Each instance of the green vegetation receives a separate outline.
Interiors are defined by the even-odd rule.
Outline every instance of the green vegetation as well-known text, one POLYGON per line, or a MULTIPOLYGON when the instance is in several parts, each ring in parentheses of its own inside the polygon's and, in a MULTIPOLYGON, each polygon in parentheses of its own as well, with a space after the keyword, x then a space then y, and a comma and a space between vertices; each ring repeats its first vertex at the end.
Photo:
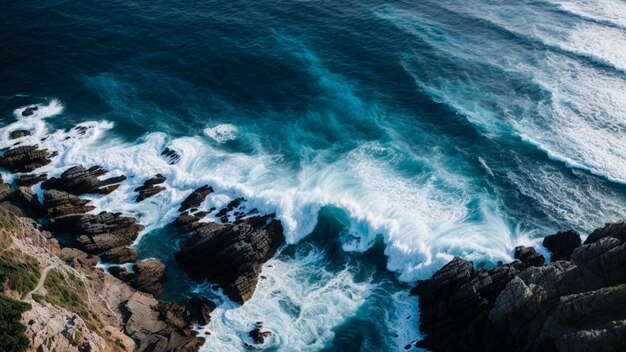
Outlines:
POLYGON ((18 292, 21 296, 35 288, 41 273, 38 261, 34 258, 19 251, 11 248, 11 232, 16 234, 17 226, 15 218, 0 207, 0 293, 3 292, 4 287, 7 287, 18 292))
POLYGON ((47 292, 46 296, 36 295, 33 298, 38 301, 42 300, 50 303, 56 306, 62 307, 81 316, 90 330, 99 333, 104 325, 98 320, 96 315, 90 312, 87 302, 87 293, 83 281, 71 273, 65 275, 60 271, 53 269, 49 271, 44 284, 47 292))
POLYGON ((18 226, 15 218, 0 207, 0 351, 27 351, 29 341, 25 333, 26 328, 20 322, 22 313, 32 308, 29 304, 13 300, 3 295, 5 287, 22 295, 35 288, 40 275, 40 268, 36 259, 17 250, 11 248, 11 233, 17 234, 18 226))
POLYGON ((78 346, 79 342, 80 342, 81 334, 80 330, 76 330, 76 331, 73 338, 71 342, 72 346, 78 346))
POLYGON ((29 342, 28 338, 24 335, 25 328, 20 322, 22 313, 30 309, 32 307, 28 304, 23 302, 15 301, 0 295, 0 351, 12 351, 19 352, 24 351, 28 348, 29 342))

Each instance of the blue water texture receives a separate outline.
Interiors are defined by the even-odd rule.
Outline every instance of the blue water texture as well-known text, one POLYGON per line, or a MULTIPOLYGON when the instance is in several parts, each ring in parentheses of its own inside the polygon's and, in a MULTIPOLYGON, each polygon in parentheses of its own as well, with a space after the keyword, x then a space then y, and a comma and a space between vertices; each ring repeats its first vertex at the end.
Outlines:
POLYGON ((419 338, 417 298, 408 296, 411 284, 430 275, 457 254, 484 266, 511 259, 515 245, 533 245, 541 250, 541 237, 569 227, 584 233, 604 223, 626 218, 626 5, 620 1, 547 0, 299 1, 272 0, 238 1, 156 0, 152 1, 5 1, 0 12, 0 148, 12 145, 9 132, 22 127, 34 132, 25 140, 62 153, 43 170, 54 176, 73 164, 98 165, 129 178, 115 193, 92 199, 98 210, 120 211, 137 217, 146 227, 134 245, 141 258, 157 257, 168 265, 168 281, 161 299, 179 301, 199 292, 220 303, 207 327, 197 327, 206 337, 205 351, 396 351, 419 338), (286 240, 278 255, 266 264, 254 297, 241 307, 229 301, 211 283, 195 284, 178 269, 172 255, 185 239, 168 225, 176 215, 178 204, 194 189, 208 182, 216 190, 201 207, 221 207, 236 197, 245 197, 247 208, 275 214, 284 224, 286 240), (137 205, 132 190, 158 172, 167 176, 166 191, 137 205), (247 333, 257 320, 275 335, 263 345, 253 347, 247 333), (167 146, 182 156, 173 166, 159 154, 167 146), (19 117, 19 109, 35 103, 41 107, 32 118, 19 117), (70 128, 78 124, 90 127, 86 135, 77 135, 70 128))

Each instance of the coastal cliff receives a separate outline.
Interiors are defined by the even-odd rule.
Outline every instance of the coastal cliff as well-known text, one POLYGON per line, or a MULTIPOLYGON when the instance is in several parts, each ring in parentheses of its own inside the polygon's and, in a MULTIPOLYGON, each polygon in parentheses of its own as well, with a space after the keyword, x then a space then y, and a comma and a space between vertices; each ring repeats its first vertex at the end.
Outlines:
POLYGON ((427 335, 414 346, 434 351, 582 351, 626 351, 626 222, 607 225, 592 232, 581 246, 580 236, 574 231, 561 232, 546 237, 542 244, 552 252, 551 263, 544 265, 545 258, 532 248, 518 247, 515 252, 515 261, 492 268, 476 268, 472 262, 456 257, 433 275, 430 279, 418 282, 411 292, 419 296, 420 330, 427 335))

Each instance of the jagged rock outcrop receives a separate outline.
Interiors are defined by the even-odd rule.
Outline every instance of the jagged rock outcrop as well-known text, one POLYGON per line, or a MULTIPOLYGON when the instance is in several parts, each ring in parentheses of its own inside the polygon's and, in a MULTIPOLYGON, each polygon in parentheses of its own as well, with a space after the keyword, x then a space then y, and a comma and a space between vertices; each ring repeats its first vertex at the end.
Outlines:
POLYGON ((190 321, 186 319, 185 309, 175 303, 159 304, 157 300, 150 296, 140 293, 136 293, 125 303, 125 308, 130 313, 125 325, 125 333, 132 338, 136 343, 138 351, 171 352, 188 352, 197 351, 204 342, 203 338, 197 336, 189 327, 190 321))
POLYGON ((165 281, 165 274, 166 266, 159 261, 154 259, 150 259, 145 261, 134 263, 132 270, 134 271, 130 272, 121 266, 114 266, 108 269, 110 274, 114 276, 130 285, 137 290, 155 295, 161 294, 162 289, 162 285, 165 281))
POLYGON ((135 239, 139 231, 143 230, 144 226, 136 223, 136 219, 132 217, 126 217, 118 213, 102 212, 98 214, 74 214, 61 216, 51 219, 47 229, 54 233, 66 233, 74 235, 79 246, 88 253, 97 254, 104 252, 117 247, 129 246, 135 239))
POLYGON ((18 186, 21 186, 30 187, 34 185, 43 181, 47 180, 47 174, 43 173, 44 174, 30 174, 20 175, 16 177, 15 182, 18 186))
MULTIPOLYGON (((608 225, 593 232, 583 246, 574 249, 569 259, 562 259, 545 266, 537 266, 535 261, 525 262, 518 261, 488 269, 475 269, 472 263, 456 257, 434 274, 431 279, 418 282, 412 292, 419 295, 420 319, 420 328, 427 336, 415 345, 435 351, 622 351, 626 349, 626 331, 623 322, 626 317, 624 301, 626 278, 626 226, 622 223, 608 225)), ((564 239, 566 244, 552 248, 570 248, 574 241, 569 234, 556 236, 564 239)))
POLYGON ((18 172, 30 172, 51 162, 50 158, 54 156, 54 153, 50 153, 45 149, 39 149, 37 145, 33 145, 31 146, 20 146, 6 151, 0 158, 0 167, 7 169, 13 173, 18 172))
POLYGON ((210 321, 210 313, 216 308, 216 304, 205 297, 199 296, 193 296, 187 303, 185 307, 189 315, 188 320, 192 323, 196 323, 200 325, 207 325, 210 321))
POLYGON ((160 174, 158 174, 152 178, 145 181, 143 185, 135 189, 134 191, 139 193, 136 198, 136 202, 140 202, 159 193, 166 189, 164 187, 156 185, 161 184, 166 181, 166 177, 160 174))
POLYGON ((86 199, 82 199, 76 196, 63 191, 53 190, 46 190, 43 194, 44 200, 43 207, 47 216, 51 218, 54 218, 66 215, 75 214, 83 214, 95 209, 95 207, 88 204, 92 201, 86 199))
POLYGON ((211 282, 221 285, 230 299, 239 303, 245 302, 252 296, 257 284, 262 265, 274 255, 283 238, 283 230, 281 222, 269 216, 257 216, 221 228, 215 231, 205 230, 197 231, 183 246, 180 252, 175 254, 176 259, 182 269, 188 273, 191 278, 198 281, 207 279, 211 282))
POLYGON ((68 169, 61 174, 59 178, 54 177, 42 183, 42 189, 47 190, 55 189, 67 192, 75 195, 79 195, 88 193, 107 194, 111 192, 119 187, 119 183, 125 180, 126 176, 123 175, 109 178, 101 181, 97 178, 109 172, 99 166, 95 166, 87 169, 81 166, 75 166, 68 169))
POLYGON ((119 264, 133 262, 137 259, 137 252, 133 248, 127 247, 117 247, 109 250, 99 255, 100 258, 103 262, 108 263, 119 264))
POLYGON ((182 202, 178 212, 182 212, 188 209, 196 207, 200 205, 205 199, 209 194, 213 192, 213 188, 207 185, 205 185, 195 190, 182 202))
POLYGON ((551 261, 555 261, 563 259, 569 259, 570 256, 575 249, 581 246, 581 241, 580 236, 575 230, 570 230, 566 231, 562 231, 545 237, 542 243, 552 254, 551 257, 551 261))
POLYGON ((514 251, 514 259, 519 260, 527 266, 543 266, 545 262, 545 259, 543 255, 537 253, 533 247, 517 246, 514 251))
POLYGON ((2 200, 4 204, 3 207, 19 215, 35 219, 41 216, 43 212, 43 207, 36 194, 28 187, 17 187, 19 188, 6 195, 2 200))

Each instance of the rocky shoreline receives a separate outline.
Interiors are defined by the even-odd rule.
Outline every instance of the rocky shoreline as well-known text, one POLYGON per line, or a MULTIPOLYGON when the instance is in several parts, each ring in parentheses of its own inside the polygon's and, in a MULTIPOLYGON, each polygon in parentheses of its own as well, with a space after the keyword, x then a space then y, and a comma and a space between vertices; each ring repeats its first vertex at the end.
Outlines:
MULTIPOLYGON (((13 147, 3 150, 0 159, 0 167, 17 174, 13 185, 0 181, 0 205, 4 221, 19 224, 10 235, 11 249, 31 255, 43 271, 40 285, 25 297, 8 282, 1 293, 13 299, 27 300, 32 308, 22 315, 31 351, 197 351, 205 340, 192 329, 196 325, 208 325, 215 303, 202 296, 192 297, 187 303, 159 302, 158 297, 167 278, 165 265, 156 259, 138 261, 136 251, 130 246, 144 228, 134 217, 105 211, 94 213, 95 208, 89 199, 81 198, 85 194, 104 196, 114 191, 128 178, 124 175, 110 176, 107 170, 97 165, 85 167, 78 165, 66 169, 57 177, 48 178, 46 173, 30 173, 50 163, 59 154, 35 146, 20 146, 19 138, 29 135, 29 131, 16 131, 10 135, 18 140, 13 147), (71 306, 56 290, 63 292, 80 291, 81 295, 72 296, 71 306), (42 202, 31 188, 39 183, 43 192, 42 202), (110 264, 107 272, 96 264, 100 262, 110 264), (62 235, 71 239, 60 244, 56 238, 62 235)), ((262 264, 273 256, 283 241, 282 224, 271 215, 260 216, 256 210, 244 212, 240 205, 244 199, 235 199, 222 210, 201 211, 197 209, 214 189, 207 185, 194 190, 180 205, 179 216, 173 223, 182 236, 193 231, 176 258, 182 269, 200 283, 207 279, 220 286, 233 301, 243 304, 254 292, 262 264), (222 223, 204 220, 213 211, 222 223)), ((137 203, 164 191, 165 176, 157 174, 135 189, 137 203)), ((179 158, 177 152, 167 147, 161 155, 174 164, 179 158)), ((262 343, 268 333, 253 325, 254 342, 262 343)), ((21 115, 33 112, 26 107, 21 115)))
POLYGON ((434 351, 572 351, 588 352, 599 351, 625 351, 626 345, 626 222, 607 225, 592 232, 582 244, 577 232, 567 231, 548 236, 543 241, 543 245, 552 252, 551 263, 544 265, 545 259, 532 248, 518 247, 515 251, 515 261, 492 268, 475 268, 473 263, 456 257, 433 275, 430 279, 418 282, 411 292, 419 297, 420 330, 426 335, 424 339, 405 348, 419 347, 434 351))

